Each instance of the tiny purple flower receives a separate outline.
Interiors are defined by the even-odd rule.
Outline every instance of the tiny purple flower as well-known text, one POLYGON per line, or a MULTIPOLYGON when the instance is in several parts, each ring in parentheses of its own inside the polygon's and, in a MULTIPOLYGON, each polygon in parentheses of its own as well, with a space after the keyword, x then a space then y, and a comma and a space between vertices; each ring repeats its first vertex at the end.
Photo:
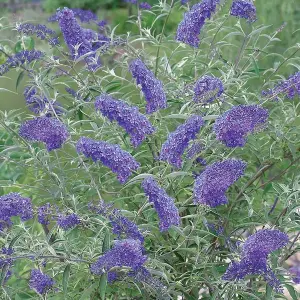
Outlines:
POLYGON ((33 269, 31 272, 29 283, 30 288, 34 290, 38 293, 42 295, 46 294, 49 290, 53 288, 53 286, 55 283, 53 279, 49 276, 43 273, 39 270, 37 269, 33 269))
POLYGON ((180 219, 179 212, 177 208, 174 203, 174 199, 168 196, 165 190, 161 188, 151 175, 145 179, 142 183, 142 187, 145 193, 148 197, 150 202, 152 202, 159 217, 159 226, 161 232, 168 230, 172 225, 178 226, 180 223, 180 219))
POLYGON ((62 122, 55 118, 49 117, 38 117, 34 119, 26 121, 21 125, 19 133, 22 137, 29 141, 37 141, 45 143, 48 151, 56 149, 61 148, 63 143, 66 141, 69 136, 69 133, 66 126, 62 122))
POLYGON ((210 165, 206 167, 204 171, 197 177, 194 186, 194 203, 207 205, 211 207, 215 207, 221 205, 227 204, 228 202, 227 198, 225 193, 229 187, 241 177, 244 173, 246 167, 246 163, 240 160, 228 159, 221 162, 217 162, 210 165))
POLYGON ((233 0, 233 2, 231 8, 230 14, 239 18, 243 18, 249 20, 247 21, 252 22, 256 21, 256 8, 252 0, 233 0))
POLYGON ((152 7, 149 3, 145 2, 141 2, 139 5, 140 9, 149 10, 151 10, 152 7))
POLYGON ((195 139, 200 130, 204 123, 203 119, 197 115, 193 115, 188 119, 187 119, 185 123, 177 127, 175 131, 169 134, 167 141, 162 145, 160 156, 160 160, 166 161, 173 165, 174 167, 179 168, 182 166, 182 161, 181 157, 188 145, 191 140, 195 139))
POLYGON ((79 224, 80 224, 80 220, 78 216, 74 213, 72 214, 67 215, 59 214, 59 216, 57 218, 57 225, 65 231, 70 229, 73 228, 79 224))
POLYGON ((52 219, 52 215, 53 211, 50 203, 46 203, 46 204, 39 207, 38 210, 38 222, 41 224, 47 225, 50 224, 50 219, 52 219))
POLYGON ((82 153, 87 157, 93 158, 93 161, 101 161, 104 165, 108 167, 116 174, 118 179, 122 184, 126 182, 131 175, 133 171, 137 170, 141 165, 127 152, 121 149, 119 145, 112 144, 102 141, 96 141, 86 137, 81 137, 77 143, 77 152, 82 153))
POLYGON ((129 69, 132 75, 136 79, 136 83, 141 85, 147 104, 146 105, 146 114, 150 114, 160 109, 163 109, 167 107, 167 101, 162 82, 158 80, 155 76, 145 65, 140 59, 135 59, 129 64, 129 69))
POLYGON ((123 127, 130 136, 131 142, 135 148, 136 147, 139 146, 145 139, 150 134, 154 133, 155 129, 149 121, 146 116, 140 113, 137 107, 130 106, 123 101, 117 100, 106 94, 102 94, 96 98, 95 106, 96 110, 98 110, 111 121, 117 121, 120 126, 123 127))
POLYGON ((142 266, 148 258, 143 253, 144 249, 140 241, 131 239, 126 239, 124 240, 117 240, 114 245, 112 249, 108 251, 102 256, 93 264, 91 266, 91 271, 93 274, 100 275, 114 267, 128 267, 135 270, 142 266))
POLYGON ((184 14, 184 18, 178 26, 176 37, 176 40, 184 43, 196 48, 198 48, 200 41, 198 37, 204 24, 206 19, 210 19, 211 15, 216 11, 217 4, 219 3, 219 0, 204 0, 192 6, 190 10, 184 14))
POLYGON ((254 132, 263 127, 268 118, 268 110, 263 108, 258 105, 239 105, 234 107, 227 111, 216 120, 214 127, 214 131, 216 135, 218 140, 222 142, 228 147, 243 147, 246 143, 247 135, 254 132))

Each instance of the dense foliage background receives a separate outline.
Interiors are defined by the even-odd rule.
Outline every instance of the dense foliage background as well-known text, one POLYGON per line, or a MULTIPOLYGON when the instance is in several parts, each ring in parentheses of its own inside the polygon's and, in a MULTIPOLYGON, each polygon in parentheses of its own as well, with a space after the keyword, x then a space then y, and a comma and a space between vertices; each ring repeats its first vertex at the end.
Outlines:
MULTIPOLYGON (((34 218, 23 223, 17 218, 13 218, 14 225, 1 233, 0 246, 14 248, 14 256, 21 257, 13 261, 12 276, 6 281, 7 268, 2 267, 0 299, 136 299, 270 299, 300 299, 289 268, 298 264, 296 256, 299 251, 298 233, 300 228, 299 207, 300 178, 299 174, 300 126, 299 94, 289 100, 283 92, 275 100, 262 96, 262 91, 272 88, 300 69, 299 42, 300 10, 299 1, 255 1, 258 20, 253 24, 229 15, 231 1, 223 1, 201 31, 201 42, 199 48, 193 48, 173 39, 185 12, 197 1, 191 1, 190 6, 181 5, 179 1, 152 1, 152 10, 137 11, 137 7, 115 1, 50 1, 43 2, 44 12, 20 11, 1 18, 1 64, 7 62, 7 54, 11 56, 24 50, 40 50, 46 53, 44 59, 11 70, 0 77, 1 107, 0 126, 0 195, 16 192, 31 199, 34 207, 34 218), (136 223, 145 236, 146 266, 154 279, 150 283, 125 276, 108 285, 106 275, 96 276, 90 272, 90 265, 111 248, 116 237, 109 218, 88 209, 89 202, 97 203, 100 197, 107 203, 112 203, 126 217, 136 223), (125 130, 95 110, 95 98, 104 93, 138 107, 140 112, 145 114, 145 100, 128 67, 131 61, 139 57, 163 84, 169 107, 146 116, 156 129, 137 149, 133 147, 125 130), (94 10, 100 20, 105 19, 108 23, 101 33, 117 43, 104 50, 100 47, 97 53, 101 58, 103 66, 95 72, 90 71, 82 58, 75 61, 70 58, 59 23, 48 23, 47 19, 59 6, 94 10), (289 245, 270 254, 270 264, 286 291, 282 295, 265 283, 261 276, 251 276, 239 281, 226 281, 222 278, 230 262, 240 257, 239 247, 248 236, 263 228, 279 229, 289 235, 289 245), (43 143, 32 143, 19 136, 20 123, 35 117, 26 105, 23 93, 27 85, 36 87, 40 94, 61 104, 63 113, 57 117, 67 126, 70 136, 62 148, 48 152, 43 143), (208 165, 231 158, 240 159, 247 163, 245 173, 226 193, 229 204, 213 208, 193 203, 194 179, 207 168, 196 160, 199 156, 208 165), (249 136, 244 147, 229 148, 217 140, 213 127, 216 119, 234 106, 258 104, 268 110, 269 117, 265 127, 249 136), (83 136, 119 145, 136 159, 141 165, 124 185, 120 183, 110 169, 85 157, 76 150, 76 142, 83 136), (206 122, 195 139, 204 147, 190 160, 184 152, 182 167, 178 169, 157 158, 170 133, 194 114, 201 115, 206 122), (173 200, 180 211, 181 223, 165 232, 160 232, 157 215, 140 185, 150 173, 173 200), (207 74, 219 77, 224 86, 224 93, 212 102, 204 105, 193 101, 195 81, 207 74), (54 218, 46 228, 37 221, 38 207, 47 204, 57 205, 64 214, 77 213, 81 223, 69 230, 59 227, 54 218), (47 42, 16 32, 16 23, 29 22, 46 24, 58 33, 60 46, 50 47, 47 42), (42 297, 27 286, 33 268, 39 268, 56 280, 55 289, 42 297), (66 92, 65 87, 73 88, 78 94, 74 97, 66 92)), ((79 23, 82 27, 97 30, 96 24, 79 23)))

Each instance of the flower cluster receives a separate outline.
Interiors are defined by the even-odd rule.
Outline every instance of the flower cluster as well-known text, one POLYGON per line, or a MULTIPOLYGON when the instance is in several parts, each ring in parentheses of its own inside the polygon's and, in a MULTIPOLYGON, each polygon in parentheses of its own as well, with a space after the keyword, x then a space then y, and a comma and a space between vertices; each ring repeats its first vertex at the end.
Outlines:
POLYGON ((217 162, 210 165, 206 167, 204 171, 197 177, 195 182, 193 195, 195 204, 204 204, 213 207, 229 203, 225 194, 225 193, 229 187, 241 177, 244 173, 246 167, 246 163, 240 160, 228 159, 221 162, 217 162))
POLYGON ((49 276, 43 273, 39 270, 37 269, 33 269, 31 272, 29 283, 30 288, 34 290, 38 293, 42 295, 46 294, 49 290, 53 288, 53 286, 55 283, 53 279, 49 276))
POLYGON ((47 225, 50 224, 50 219, 52 219, 52 215, 51 217, 52 212, 52 208, 50 203, 46 203, 46 204, 39 207, 38 210, 38 222, 41 224, 47 225))
POLYGON ((197 115, 193 115, 183 124, 177 127, 175 131, 169 134, 167 141, 163 144, 160 155, 160 159, 168 162, 179 169, 182 165, 182 161, 181 157, 188 145, 191 140, 195 139, 200 130, 204 123, 203 119, 197 115))
POLYGON ((108 272, 111 268, 116 267, 128 267, 135 270, 141 267, 145 262, 148 258, 143 253, 143 246, 139 240, 129 239, 122 240, 117 240, 114 245, 112 249, 108 251, 102 256, 93 264, 91 266, 91 272, 97 275, 101 275, 104 272, 108 272))
POLYGON ((167 101, 162 82, 158 80, 155 76, 145 65, 140 59, 136 59, 131 62, 129 68, 132 75, 136 80, 136 83, 141 85, 147 104, 146 107, 146 114, 150 114, 160 109, 163 109, 167 107, 167 101))
POLYGON ((205 75, 197 80, 197 81, 194 88, 194 95, 193 100, 198 103, 209 103, 211 102, 222 95, 224 91, 223 83, 220 79, 213 76, 205 75))
POLYGON ((96 110, 100 110, 103 115, 109 118, 110 121, 117 121, 120 126, 123 127, 130 136, 133 146, 136 147, 142 143, 146 136, 152 134, 155 130, 155 129, 144 115, 140 113, 137 107, 130 106, 123 101, 117 100, 106 94, 102 94, 96 98, 95 106, 96 110))
MULTIPOLYGON (((89 23, 92 21, 97 21, 98 19, 98 18, 93 12, 89 10, 85 10, 77 8, 72 8, 74 9, 70 9, 73 13, 75 17, 78 17, 81 22, 84 23, 89 23)), ((48 21, 51 22, 57 22, 59 19, 59 9, 57 12, 48 18, 48 21)))
POLYGON ((33 217, 33 213, 31 201, 29 198, 25 198, 23 197, 18 193, 9 193, 0 197, 0 230, 1 232, 4 228, 12 226, 11 217, 18 216, 20 217, 22 221, 25 221, 32 218, 33 217))
POLYGON ((196 48, 199 47, 200 42, 199 37, 200 32, 205 23, 205 20, 210 18, 215 11, 219 0, 204 0, 202 1, 192 6, 192 7, 189 11, 185 13, 184 18, 178 26, 176 37, 176 40, 184 43, 196 48))
POLYGON ((62 114, 62 106, 57 101, 53 102, 47 98, 43 95, 39 95, 35 86, 26 86, 24 90, 24 96, 27 106, 30 110, 36 114, 41 114, 39 113, 45 112, 46 116, 51 116, 55 114, 58 115, 62 114))
POLYGON ((241 258, 240 262, 232 262, 229 266, 222 279, 230 281, 243 279, 247 275, 263 275, 268 284, 275 288, 278 291, 280 291, 280 281, 278 280, 268 264, 268 255, 272 252, 283 247, 289 242, 288 235, 276 229, 273 230, 269 229, 264 229, 258 231, 247 239, 243 245, 242 249, 241 258))
POLYGON ((56 149, 61 148, 63 143, 66 141, 69 136, 69 133, 66 126, 62 122, 55 118, 44 116, 46 117, 38 117, 32 120, 25 121, 20 128, 19 134, 24 138, 29 141, 37 141, 45 143, 48 151, 56 149))
POLYGON ((59 44, 58 38, 56 36, 56 32, 53 30, 44 25, 40 24, 34 25, 36 24, 28 23, 24 23, 17 26, 17 31, 26 35, 35 35, 42 40, 46 40, 48 41, 50 45, 54 46, 59 44))
POLYGON ((300 265, 298 262, 298 264, 290 268, 289 271, 292 276, 292 279, 294 283, 299 284, 300 284, 300 265))
POLYGON ((281 94, 285 95, 289 99, 293 99, 296 95, 300 96, 300 72, 296 72, 296 73, 290 76, 287 80, 283 81, 278 84, 272 89, 270 89, 262 91, 262 95, 267 97, 273 100, 278 100, 278 96, 281 94))
POLYGON ((247 135, 254 132, 260 128, 264 125, 268 118, 268 110, 265 109, 258 105, 238 105, 227 111, 216 120, 214 127, 214 131, 216 135, 218 140, 222 142, 228 147, 243 147, 246 143, 247 135))
POLYGON ((168 230, 172 225, 178 226, 180 223, 180 219, 179 212, 177 208, 174 203, 174 199, 168 196, 165 190, 161 188, 152 176, 148 176, 150 177, 145 178, 142 183, 142 187, 145 193, 149 197, 149 201, 153 203, 159 218, 159 226, 161 232, 168 230))
POLYGON ((8 247, 9 248, 3 247, 1 250, 1 254, 4 255, 4 259, 0 258, 0 270, 2 267, 2 272, 5 272, 6 269, 6 273, 4 278, 4 282, 5 282, 11 277, 12 273, 11 268, 13 264, 13 260, 10 258, 14 251, 12 248, 8 247))
POLYGON ((141 2, 139 6, 141 10, 142 9, 147 10, 151 10, 152 7, 149 3, 145 2, 141 2))
POLYGON ((97 141, 90 139, 86 137, 81 137, 77 143, 77 149, 78 153, 83 153, 87 157, 93 158, 93 161, 100 161, 106 166, 110 168, 113 172, 117 174, 117 178, 123 185, 131 175, 133 171, 137 170, 141 165, 127 152, 121 149, 119 145, 112 144, 102 141, 97 141))
POLYGON ((30 63, 36 60, 37 60, 41 59, 44 55, 44 53, 40 51, 36 50, 24 50, 17 53, 12 56, 9 56, 7 60, 4 64, 0 65, 0 76, 4 75, 6 73, 12 68, 20 67, 22 65, 26 63, 30 63))
POLYGON ((80 224, 80 220, 78 216, 74 213, 68 215, 60 214, 57 218, 57 225, 61 228, 66 231, 67 230, 73 228, 79 224, 80 224))
POLYGON ((249 20, 247 21, 252 22, 256 21, 256 8, 252 1, 253 0, 234 0, 232 4, 230 14, 239 18, 243 18, 249 20))

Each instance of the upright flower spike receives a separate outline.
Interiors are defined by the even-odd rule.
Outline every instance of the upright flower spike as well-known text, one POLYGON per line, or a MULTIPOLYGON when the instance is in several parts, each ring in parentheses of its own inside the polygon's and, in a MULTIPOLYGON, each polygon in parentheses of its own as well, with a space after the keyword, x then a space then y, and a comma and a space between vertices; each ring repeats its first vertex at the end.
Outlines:
POLYGON ((177 226, 180 224, 180 219, 179 212, 177 208, 174 203, 174 199, 168 196, 165 190, 161 188, 151 175, 150 177, 145 178, 142 184, 142 187, 145 193, 149 197, 149 201, 153 203, 159 218, 159 226, 161 232, 168 230, 172 225, 177 226))
POLYGON ((117 100, 106 94, 102 94, 96 98, 95 106, 96 110, 100 111, 105 116, 111 121, 117 121, 120 126, 123 127, 130 136, 132 145, 136 147, 140 145, 148 135, 154 133, 155 129, 149 121, 146 116, 140 113, 137 107, 130 106, 123 101, 117 100))
POLYGON ((116 174, 118 179, 123 185, 131 175, 133 171, 137 170, 141 165, 127 152, 121 149, 119 145, 112 144, 102 141, 96 141, 86 137, 81 137, 77 143, 77 152, 82 153, 87 157, 93 158, 93 161, 101 161, 104 165, 108 167, 116 174))
POLYGON ((182 161, 181 157, 188 145, 191 140, 195 139, 200 130, 204 123, 203 119, 199 115, 194 115, 187 119, 185 123, 177 127, 177 128, 174 132, 170 133, 167 140, 162 146, 160 157, 161 160, 166 161, 173 165, 175 167, 180 168, 182 165, 182 161))
MULTIPOLYGON (((92 21, 96 22, 97 20, 98 22, 98 18, 92 11, 88 10, 84 10, 79 8, 73 8, 71 9, 70 9, 73 13, 75 17, 79 18, 79 20, 83 23, 89 23, 92 21)), ((57 22, 59 19, 59 9, 57 12, 48 18, 48 22, 57 22)))
POLYGON ((230 13, 231 15, 239 18, 243 18, 249 20, 247 21, 252 22, 256 21, 256 8, 252 0, 233 0, 230 13))
POLYGON ((182 42, 191 46, 198 49, 200 41, 198 37, 204 24, 206 19, 210 19, 211 15, 216 11, 217 4, 219 3, 219 0, 204 0, 192 6, 191 10, 184 14, 184 18, 178 26, 176 37, 176 40, 182 42))
POLYGON ((246 143, 248 134, 253 133, 259 129, 263 127, 268 118, 269 114, 267 109, 265 109, 258 105, 238 105, 227 111, 216 120, 214 127, 214 131, 218 140, 225 144, 228 147, 243 147, 246 143))
POLYGON ((43 273, 39 270, 37 269, 33 269, 31 272, 29 283, 30 288, 34 290, 38 293, 42 295, 46 294, 49 290, 53 288, 53 286, 55 283, 53 279, 49 276, 43 273))
POLYGON ((284 95, 290 100, 294 99, 297 95, 300 96, 300 72, 296 72, 295 74, 291 75, 288 79, 283 81, 279 83, 272 89, 270 89, 262 91, 262 95, 267 97, 277 102, 279 94, 280 95, 284 95))
POLYGON ((228 188, 242 176, 246 167, 246 163, 240 160, 230 159, 221 162, 217 162, 207 166, 205 170, 197 177, 194 186, 194 190, 193 195, 195 204, 202 204, 207 205, 211 207, 215 207, 221 205, 229 203, 225 194, 228 188))
POLYGON ((136 79, 136 83, 141 85, 143 93, 147 102, 146 107, 146 114, 150 114, 160 109, 163 109, 167 107, 167 101, 162 82, 158 80, 155 76, 145 65, 140 59, 136 59, 131 62, 129 66, 129 69, 132 75, 136 79))
POLYGON ((122 268, 123 267, 128 267, 132 269, 132 270, 136 270, 142 266, 145 262, 147 260, 147 256, 143 254, 144 250, 143 246, 139 240, 129 239, 119 240, 115 241, 113 248, 100 257, 95 263, 91 265, 91 271, 93 274, 100 275, 104 273, 104 272, 108 272, 111 268, 116 267, 122 268))
POLYGON ((76 19, 72 10, 67 8, 65 8, 57 12, 57 16, 59 23, 60 28, 63 34, 64 39, 69 49, 73 59, 75 60, 84 55, 91 52, 91 54, 84 58, 90 70, 96 70, 101 64, 99 60, 95 62, 95 54, 93 48, 93 39, 96 39, 97 33, 94 34, 93 30, 84 29, 79 25, 76 19))
POLYGON ((197 80, 197 81, 194 88, 194 95, 193 100, 198 103, 204 103, 202 104, 210 103, 222 95, 224 91, 223 83, 220 79, 213 76, 205 75, 197 80))
POLYGON ((23 222, 24 221, 25 221, 32 218, 33 217, 33 213, 31 199, 22 197, 19 193, 9 193, 0 197, 0 231, 11 226, 12 225, 11 218, 12 217, 19 216, 23 222))
POLYGON ((55 118, 49 117, 38 117, 32 120, 26 121, 21 125, 19 133, 22 137, 29 141, 37 141, 45 143, 48 151, 56 149, 61 148, 69 136, 69 133, 66 126, 62 122, 55 118))
POLYGON ((258 231, 247 239, 242 247, 241 258, 240 262, 232 262, 229 266, 223 277, 224 280, 230 281, 244 279, 246 275, 262 275, 269 285, 273 287, 278 291, 281 291, 280 282, 268 264, 268 256, 270 253, 283 247, 287 244, 289 240, 288 235, 276 229, 264 229, 258 231))

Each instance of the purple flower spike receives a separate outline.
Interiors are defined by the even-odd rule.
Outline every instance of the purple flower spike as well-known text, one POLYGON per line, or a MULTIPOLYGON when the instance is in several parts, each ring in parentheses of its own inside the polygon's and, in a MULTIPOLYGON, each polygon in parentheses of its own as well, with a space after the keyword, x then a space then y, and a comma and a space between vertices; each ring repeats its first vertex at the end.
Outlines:
POLYGON ((122 150, 120 146, 102 141, 96 141, 85 137, 81 137, 77 143, 77 152, 82 153, 87 157, 93 158, 93 161, 100 161, 106 166, 110 168, 113 172, 117 174, 117 178, 123 185, 131 175, 133 171, 137 170, 141 165, 126 151, 122 150))
POLYGON ((275 288, 279 292, 281 292, 280 282, 268 264, 268 255, 272 252, 283 247, 287 244, 289 240, 288 235, 276 229, 274 230, 268 229, 264 229, 258 231, 254 234, 249 237, 245 242, 242 248, 241 258, 240 262, 232 262, 223 276, 223 279, 230 281, 244 279, 246 275, 262 275, 269 285, 275 288))
POLYGON ((242 176, 246 167, 246 163, 240 160, 230 159, 221 162, 217 162, 210 165, 206 167, 206 168, 196 179, 194 187, 194 203, 207 205, 211 207, 215 207, 221 205, 229 203, 225 194, 228 188, 242 176))
POLYGON ((50 203, 46 203, 46 204, 39 207, 38 210, 38 222, 41 224, 47 225, 50 224, 50 220, 52 217, 52 208, 50 203))
POLYGON ((38 293, 42 295, 46 294, 52 288, 55 283, 53 279, 49 276, 43 273, 39 270, 37 269, 33 269, 31 272, 31 276, 29 282, 29 284, 30 288, 34 290, 38 293))
POLYGON ((24 198, 18 193, 10 193, 0 197, 0 231, 11 226, 12 225, 11 218, 11 217, 18 216, 20 217, 22 221, 25 221, 32 218, 33 216, 32 204, 30 199, 28 198, 24 198))
POLYGON ((146 114, 150 114, 160 109, 163 109, 167 107, 167 101, 162 82, 158 80, 155 76, 145 65, 140 59, 135 59, 130 64, 129 69, 132 74, 132 76, 136 79, 136 83, 141 85, 147 104, 146 107, 146 114))
POLYGON ((234 0, 232 4, 230 14, 235 17, 247 19, 250 22, 252 22, 256 21, 256 8, 252 0, 234 0))
POLYGON ((159 217, 159 226, 161 232, 168 230, 172 225, 178 226, 180 223, 180 219, 179 212, 177 208, 174 203, 173 199, 167 195, 166 191, 159 186, 152 176, 148 176, 150 177, 145 178, 142 184, 142 188, 143 188, 145 193, 148 197, 150 202, 152 202, 159 217))
POLYGON ((143 265, 147 259, 147 256, 143 255, 144 249, 140 241, 131 239, 121 240, 115 241, 113 248, 100 257, 95 263, 91 265, 91 271, 93 274, 100 275, 114 267, 130 267, 133 271, 137 269, 143 265))
POLYGON ((292 275, 292 279, 294 283, 299 284, 300 284, 300 264, 298 261, 297 265, 294 266, 289 269, 290 274, 292 275))
POLYGON ((296 73, 290 76, 287 80, 283 81, 276 85, 273 89, 269 89, 264 91, 262 91, 262 95, 267 97, 275 101, 277 101, 280 94, 286 95, 287 99, 292 99, 296 97, 297 95, 300 96, 300 72, 296 72, 296 73))
POLYGON ((144 115, 140 113, 137 107, 132 107, 127 104, 123 101, 117 100, 106 94, 103 94, 96 98, 95 106, 96 110, 99 110, 104 116, 108 117, 110 121, 117 121, 120 126, 124 128, 131 138, 131 142, 135 148, 140 145, 148 135, 154 133, 155 129, 149 121, 144 115))
POLYGON ((69 133, 66 126, 62 122, 55 118, 47 117, 38 117, 32 120, 26 121, 21 125, 19 133, 24 138, 29 141, 37 141, 45 143, 48 151, 56 149, 61 148, 63 143, 66 141, 69 136, 69 133))
POLYGON ((218 78, 211 76, 206 75, 200 78, 199 78, 195 85, 194 90, 194 95, 193 99, 195 102, 204 103, 209 103, 216 99, 222 95, 224 91, 224 89, 222 81, 218 78))
POLYGON ((74 214, 66 215, 60 214, 57 219, 57 225, 61 228, 66 231, 67 230, 73 228, 77 225, 80 224, 80 220, 78 216, 77 215, 73 213, 74 214))
POLYGON ((222 142, 228 147, 242 147, 246 144, 247 136, 248 134, 253 133, 263 127, 268 118, 268 110, 263 108, 258 105, 238 105, 227 111, 216 120, 214 127, 214 131, 216 135, 218 140, 222 142))
POLYGON ((179 169, 182 165, 182 161, 181 157, 185 150, 188 146, 188 144, 191 140, 195 139, 200 130, 204 123, 203 119, 197 115, 193 115, 183 124, 177 127, 175 131, 169 134, 167 141, 163 144, 160 155, 160 159, 168 162, 179 169))
POLYGON ((139 7, 141 8, 139 9, 150 10, 151 10, 152 6, 148 3, 146 2, 141 2, 143 3, 140 3, 139 7))
POLYGON ((195 4, 190 10, 184 14, 184 18, 178 26, 176 37, 176 40, 184 43, 196 48, 198 48, 200 41, 198 37, 204 24, 206 19, 210 19, 211 15, 215 12, 219 0, 204 0, 199 3, 195 4))

